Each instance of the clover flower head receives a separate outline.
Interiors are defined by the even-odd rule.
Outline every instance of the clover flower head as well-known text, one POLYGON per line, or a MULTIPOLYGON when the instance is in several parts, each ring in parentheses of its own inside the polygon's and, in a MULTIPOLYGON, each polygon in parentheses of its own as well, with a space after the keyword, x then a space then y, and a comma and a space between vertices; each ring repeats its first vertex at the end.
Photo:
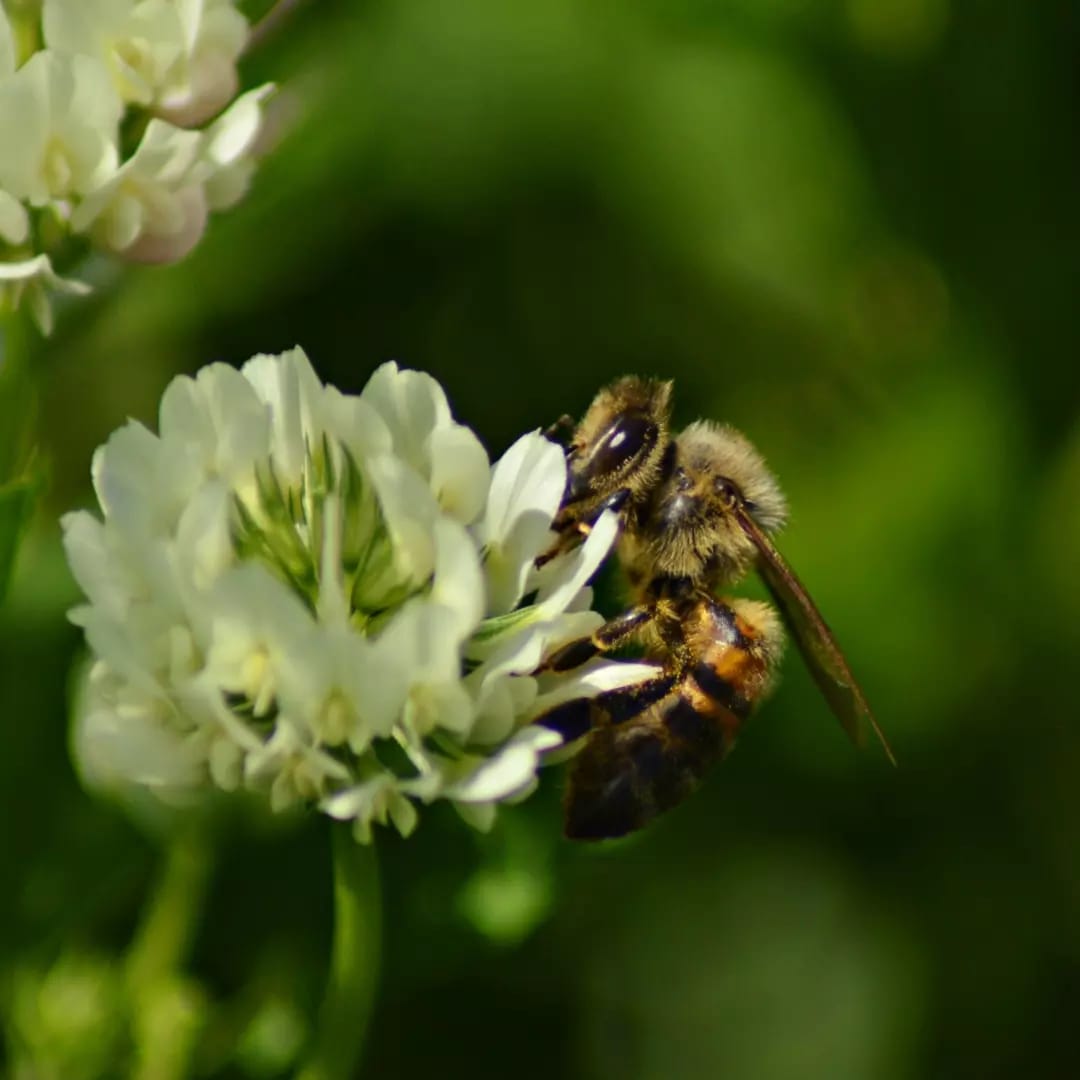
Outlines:
POLYGON ((248 22, 229 0, 171 3, 164 0, 44 0, 42 31, 48 47, 62 54, 94 56, 108 72, 117 95, 126 102, 142 106, 182 126, 195 126, 205 121, 235 95, 237 84, 235 65, 248 35, 248 22))
MULTIPOLYGON (((46 0, 38 10, 28 5, 17 17, 34 23, 24 35, 14 35, 9 14, 0 7, 0 272, 45 256, 62 281, 90 244, 131 262, 170 262, 185 257, 203 236, 210 212, 228 208, 244 195, 249 183, 269 85, 239 96, 236 63, 248 37, 249 25, 232 0, 46 0), (20 57, 17 41, 41 41, 41 48, 20 57)), ((6 289, 3 296, 10 307, 30 295, 32 313, 44 331, 52 324, 49 298, 55 289, 50 277, 35 275, 35 289, 6 289)))
POLYGON ((162 398, 157 435, 133 421, 113 434, 94 456, 92 475, 102 516, 73 512, 62 521, 68 560, 88 602, 71 612, 95 656, 77 706, 75 746, 84 776, 100 785, 134 783, 168 796, 209 787, 262 789, 274 810, 305 803, 353 824, 358 838, 368 839, 373 824, 391 824, 408 835, 423 805, 449 799, 474 825, 489 826, 497 803, 523 798, 535 785, 538 766, 560 737, 527 721, 555 702, 644 678, 649 666, 599 661, 569 675, 535 674, 548 652, 600 624, 587 583, 615 539, 615 518, 603 517, 582 546, 536 570, 566 483, 562 450, 534 432, 519 439, 493 467, 474 433, 454 419, 440 384, 425 374, 385 363, 357 396, 322 385, 301 349, 278 356, 256 356, 239 371, 219 363, 172 382, 162 398))

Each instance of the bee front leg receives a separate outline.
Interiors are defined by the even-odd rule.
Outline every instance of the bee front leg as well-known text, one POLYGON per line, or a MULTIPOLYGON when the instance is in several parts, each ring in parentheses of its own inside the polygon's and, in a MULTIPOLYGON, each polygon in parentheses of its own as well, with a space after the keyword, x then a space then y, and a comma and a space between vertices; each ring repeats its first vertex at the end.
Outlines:
POLYGON ((573 431, 576 426, 576 422, 573 417, 567 414, 563 414, 553 423, 543 430, 542 435, 550 441, 562 444, 566 436, 573 431))
POLYGON ((564 507, 556 517, 552 526, 553 530, 560 534, 551 547, 536 558, 535 567, 540 568, 560 554, 569 550, 590 534, 596 522, 605 511, 610 510, 620 515, 628 503, 631 493, 630 489, 620 489, 607 497, 585 515, 577 516, 572 505, 564 507))

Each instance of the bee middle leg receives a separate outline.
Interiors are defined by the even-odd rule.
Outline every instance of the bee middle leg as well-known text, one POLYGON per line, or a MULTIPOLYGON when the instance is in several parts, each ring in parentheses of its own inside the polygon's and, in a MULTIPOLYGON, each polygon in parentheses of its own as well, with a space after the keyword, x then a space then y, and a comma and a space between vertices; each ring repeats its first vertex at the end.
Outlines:
POLYGON ((645 627, 656 618, 656 605, 651 603, 633 606, 604 623, 589 637, 575 639, 557 650, 538 667, 538 672, 550 671, 561 672, 578 667, 597 656, 609 652, 632 635, 645 627))
MULTIPOLYGON (((578 738, 600 723, 615 724, 631 719, 669 694, 681 674, 677 666, 657 666, 655 675, 631 686, 616 688, 590 698, 577 698, 563 703, 537 718, 536 722, 559 732, 567 742, 578 738)), ((577 639, 560 648, 547 659, 537 671, 567 671, 580 666, 597 656, 607 653, 653 621, 657 615, 656 605, 650 603, 632 607, 604 623, 590 637, 577 639)))

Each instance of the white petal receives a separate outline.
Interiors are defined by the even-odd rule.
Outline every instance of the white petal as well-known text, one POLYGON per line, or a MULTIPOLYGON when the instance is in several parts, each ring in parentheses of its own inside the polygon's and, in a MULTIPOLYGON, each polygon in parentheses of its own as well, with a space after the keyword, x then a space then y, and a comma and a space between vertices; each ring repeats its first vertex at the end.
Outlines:
POLYGON ((411 683, 425 682, 432 683, 456 682, 460 676, 460 654, 455 632, 458 623, 457 614, 452 610, 423 599, 415 599, 408 602, 394 617, 379 639, 383 648, 390 652, 397 649, 402 656, 408 658, 408 671, 411 683))
POLYGON ((392 449, 392 438, 386 425, 378 413, 369 403, 354 395, 344 395, 334 387, 326 386, 322 403, 325 429, 336 437, 348 450, 357 464, 361 466, 368 459, 376 455, 389 453, 392 449))
POLYGON ((223 168, 232 164, 249 151, 259 131, 262 118, 262 105, 274 90, 273 84, 266 84, 242 95, 216 120, 206 129, 203 154, 213 168, 223 168))
POLYGON ((101 702, 89 702, 85 711, 77 712, 73 737, 74 758, 85 781, 96 787, 114 787, 121 781, 157 788, 183 788, 197 786, 205 775, 202 757, 180 734, 147 716, 139 717, 129 711, 123 718, 110 706, 101 702))
POLYGON ((560 573, 556 579, 548 582, 537 597, 537 605, 546 616, 550 617, 566 609, 578 593, 597 571, 609 552, 619 532, 619 524, 616 515, 610 511, 605 511, 597 521, 585 542, 577 549, 559 560, 560 573))
POLYGON ((361 397, 375 408, 390 430, 395 451, 427 480, 431 473, 431 463, 427 445, 429 437, 436 427, 451 424, 451 415, 444 391, 437 381, 425 373, 399 369, 393 361, 383 364, 375 371, 361 392, 361 397))
POLYGON ((95 239, 114 250, 127 251, 143 233, 156 238, 180 252, 205 223, 206 203, 197 174, 202 135, 197 132, 185 131, 155 118, 148 125, 133 155, 117 169, 107 181, 88 193, 72 214, 71 225, 75 232, 91 231, 95 239))
POLYGON ((29 216, 26 209, 19 200, 6 191, 0 190, 0 240, 13 245, 18 245, 24 243, 29 233, 29 216))
POLYGON ((478 531, 480 542, 486 547, 485 572, 489 584, 488 614, 496 614, 513 609, 522 596, 535 559, 546 547, 551 538, 550 525, 565 490, 565 460, 561 449, 538 434, 532 433, 517 440, 494 466, 485 514, 478 531))
POLYGON ((135 3, 130 0, 45 0, 42 19, 44 38, 50 48, 64 53, 93 54, 108 66, 117 90, 125 100, 148 106, 166 84, 185 52, 184 29, 174 4, 151 0, 135 3))
POLYGON ((231 497, 228 488, 222 482, 211 482, 202 487, 182 511, 177 529, 177 550, 182 567, 183 577, 198 590, 209 590, 223 573, 235 560, 230 528, 231 497))
POLYGON ((90 286, 74 279, 60 277, 55 272, 48 256, 43 254, 27 260, 16 262, 0 262, 0 282, 26 281, 39 278, 52 289, 76 295, 86 295, 91 291, 90 286))
POLYGON ((435 544, 436 548, 434 578, 430 599, 435 603, 455 613, 457 618, 453 633, 458 644, 462 643, 472 634, 482 618, 484 609, 485 587, 477 550, 470 536, 458 522, 447 518, 440 518, 435 524, 435 544))
POLYGON ((62 56, 46 50, 35 53, 15 74, 0 83, 0 143, 6 150, 0 161, 0 183, 15 195, 28 199, 33 205, 44 205, 48 200, 91 191, 103 183, 116 169, 118 158, 115 139, 122 106, 111 86, 106 71, 97 61, 85 56, 62 56))
POLYGON ((394 542, 394 553, 398 571, 406 579, 417 584, 427 581, 433 570, 435 554, 434 528, 438 515, 438 507, 426 484, 408 464, 396 457, 381 455, 368 462, 368 473, 376 491, 387 528, 394 542))
POLYGON ((472 431, 462 425, 453 424, 437 428, 432 432, 429 443, 431 460, 431 488, 442 509, 466 525, 472 522, 484 507, 488 495, 489 465, 487 454, 479 440, 472 431))
POLYGON ((547 677, 541 681, 551 681, 550 689, 543 688, 527 711, 528 718, 532 719, 566 701, 593 696, 607 691, 634 684, 656 676, 663 669, 656 664, 613 661, 598 661, 559 678, 547 677))
POLYGON ((310 633, 292 641, 277 661, 279 702, 284 711, 303 719, 306 726, 321 738, 336 745, 344 739, 356 753, 363 752, 375 736, 389 736, 407 694, 410 658, 379 643, 366 640, 350 629, 313 624, 310 633), (327 723, 344 731, 324 729, 327 723))
POLYGON ((243 376, 254 388, 259 399, 269 408, 272 421, 272 452, 279 479, 290 486, 297 482, 302 473, 309 445, 315 448, 321 440, 323 432, 320 421, 324 389, 303 349, 296 347, 279 355, 260 354, 247 362, 241 370, 243 376))
POLYGON ((133 584, 128 577, 125 566, 110 547, 105 525, 85 510, 65 514, 60 520, 63 536, 63 545, 68 562, 76 581, 84 593, 94 602, 116 617, 121 615, 131 594, 133 584))
POLYGON ((190 459, 174 453, 165 454, 159 439, 137 422, 131 421, 117 431, 93 454, 92 475, 99 502, 107 518, 115 519, 118 526, 141 536, 170 534, 176 525, 182 508, 195 489, 198 480, 190 459))
POLYGON ((188 184, 169 196, 171 217, 157 220, 148 218, 138 236, 127 242, 116 245, 113 250, 126 261, 146 265, 158 265, 176 262, 187 256, 200 241, 207 227, 209 216, 209 208, 203 187, 188 184))
POLYGON ((473 725, 474 709, 472 698, 457 680, 432 682, 415 681, 409 692, 402 715, 402 725, 413 739, 420 738, 438 729, 462 736, 467 735, 473 725))
POLYGON ((537 680, 531 676, 505 674, 486 677, 481 683, 477 684, 471 675, 467 681, 472 689, 479 686, 475 708, 475 718, 469 736, 470 745, 495 746, 505 741, 519 725, 520 717, 528 713, 537 693, 537 680))
POLYGON ((484 761, 467 777, 449 786, 445 793, 447 797, 466 803, 491 802, 511 797, 534 780, 542 752, 563 744, 561 736, 545 728, 534 726, 525 728, 512 737, 501 750, 484 761))
POLYGON ((490 492, 482 529, 484 541, 499 541, 513 528, 520 517, 531 512, 541 515, 550 523, 564 494, 566 475, 565 458, 562 450, 537 432, 532 432, 518 439, 493 466, 490 492))

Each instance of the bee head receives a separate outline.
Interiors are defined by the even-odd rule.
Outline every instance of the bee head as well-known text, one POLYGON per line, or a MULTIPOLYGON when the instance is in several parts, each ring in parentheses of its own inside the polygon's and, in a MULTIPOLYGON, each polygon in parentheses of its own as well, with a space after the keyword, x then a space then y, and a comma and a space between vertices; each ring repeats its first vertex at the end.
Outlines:
POLYGON ((660 503, 660 515, 672 527, 658 542, 667 562, 678 561, 680 572, 694 577, 708 564, 721 582, 735 581, 749 569, 758 555, 753 542, 737 522, 733 511, 741 505, 767 534, 779 530, 786 520, 786 503, 777 483, 758 451, 743 435, 732 427, 699 420, 685 429, 678 437, 678 465, 660 503))
POLYGON ((672 383, 629 376, 616 381, 598 394, 576 430, 568 452, 569 471, 566 502, 601 499, 621 489, 628 489, 634 501, 652 488, 659 474, 661 463, 669 442, 668 431, 672 383))
POLYGON ((761 455, 751 442, 732 426, 699 421, 688 426, 679 436, 680 459, 688 465, 703 484, 711 485, 711 492, 721 507, 742 503, 761 528, 773 534, 785 525, 787 515, 786 502, 777 482, 761 455))

